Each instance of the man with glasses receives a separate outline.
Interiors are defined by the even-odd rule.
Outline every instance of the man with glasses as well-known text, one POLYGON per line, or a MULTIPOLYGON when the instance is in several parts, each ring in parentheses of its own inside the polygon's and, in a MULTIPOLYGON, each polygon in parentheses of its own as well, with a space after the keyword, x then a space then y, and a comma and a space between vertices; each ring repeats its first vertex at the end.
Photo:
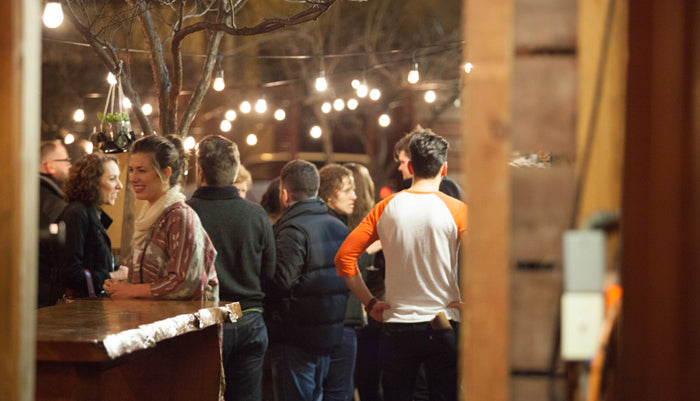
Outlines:
MULTIPOLYGON (((65 147, 59 140, 42 142, 40 148, 40 214, 40 230, 46 231, 51 223, 54 223, 62 211, 66 204, 61 186, 68 177, 71 166, 71 160, 65 147)), ((57 272, 53 269, 52 254, 53 243, 48 240, 40 241, 38 305, 40 307, 53 305, 60 296, 57 280, 57 272)))

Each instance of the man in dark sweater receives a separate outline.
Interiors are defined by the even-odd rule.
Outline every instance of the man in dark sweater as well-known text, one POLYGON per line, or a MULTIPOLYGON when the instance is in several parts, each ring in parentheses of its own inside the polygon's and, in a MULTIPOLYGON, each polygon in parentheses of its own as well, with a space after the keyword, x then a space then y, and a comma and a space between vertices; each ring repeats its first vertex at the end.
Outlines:
POLYGON ((277 252, 277 265, 275 275, 266 297, 265 312, 270 334, 270 357, 276 401, 299 400, 320 400, 323 390, 323 381, 328 372, 331 352, 342 340, 347 299, 349 291, 343 279, 335 274, 334 257, 349 232, 346 226, 338 219, 329 215, 327 205, 317 196, 319 185, 319 175, 315 166, 307 161, 293 159, 282 168, 280 176, 280 201, 285 210, 273 227, 277 252))
POLYGON ((187 203, 197 212, 204 227, 218 252, 215 262, 216 269, 220 284, 220 301, 239 301, 244 314, 236 323, 224 323, 223 361, 226 379, 225 400, 261 400, 261 383, 264 356, 268 345, 268 336, 262 313, 264 294, 262 284, 263 277, 272 278, 275 268, 275 245, 271 226, 266 213, 262 207, 240 197, 237 188, 232 186, 240 164, 238 146, 222 136, 208 136, 200 142, 197 153, 198 188, 187 203))
MULTIPOLYGON (((50 224, 54 224, 66 205, 61 185, 67 180, 71 166, 71 160, 65 147, 59 140, 43 141, 40 146, 40 196, 39 227, 41 231, 47 232, 50 224)), ((54 305, 57 299, 61 297, 63 287, 59 281, 58 274, 58 268, 55 264, 56 255, 55 251, 57 244, 52 240, 45 238, 39 242, 38 302, 38 307, 42 307, 54 305)))

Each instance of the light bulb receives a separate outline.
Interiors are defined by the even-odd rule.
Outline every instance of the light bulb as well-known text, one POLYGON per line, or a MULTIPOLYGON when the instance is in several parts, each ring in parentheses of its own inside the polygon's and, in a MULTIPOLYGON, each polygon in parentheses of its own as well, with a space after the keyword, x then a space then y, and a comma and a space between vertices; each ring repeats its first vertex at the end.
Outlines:
POLYGON ((427 103, 433 103, 436 99, 436 93, 432 90, 430 90, 425 93, 424 98, 427 103))
POLYGON ((364 83, 362 83, 357 89, 357 96, 360 98, 364 98, 366 97, 368 93, 368 89, 366 84, 364 83))
POLYGON ((84 110, 83 110, 79 108, 74 113, 73 117, 74 121, 79 122, 80 122, 84 121, 85 117, 85 115, 84 110))
POLYGON ((240 105, 240 111, 245 114, 249 113, 251 110, 251 104, 246 100, 247 101, 243 101, 240 105))
POLYGON ((379 117, 378 122, 381 127, 386 127, 390 124, 391 120, 389 116, 387 114, 383 114, 379 117))
POLYGON ((117 83, 116 77, 110 72, 109 71, 107 78, 107 82, 111 85, 113 85, 117 83))
POLYGON ((324 102, 321 107, 322 112, 327 114, 328 113, 330 112, 332 107, 330 103, 328 102, 324 102))
POLYGON ((465 62, 465 66, 464 68, 466 73, 470 73, 471 72, 473 68, 473 64, 471 62, 467 62, 466 64, 465 62))
POLYGON ((232 121, 236 119, 237 115, 235 111, 236 110, 230 109, 225 113, 225 116, 226 120, 232 121))
POLYGON ((51 29, 56 28, 62 24, 64 17, 61 4, 57 2, 48 2, 45 7, 42 18, 43 22, 46 27, 51 29))
POLYGON ((351 81, 351 85, 353 89, 358 89, 361 84, 361 83, 358 79, 354 79, 351 81))
POLYGON ((322 131, 320 127, 316 125, 317 126, 313 126, 310 130, 310 136, 315 139, 317 139, 321 137, 322 133, 322 131))
POLYGON ((145 103, 142 107, 142 111, 146 116, 150 115, 153 111, 153 110, 152 106, 148 103, 145 103))
POLYGON ((88 141, 86 142, 85 143, 84 148, 87 154, 92 154, 94 149, 93 147, 93 143, 89 141, 88 141))
POLYGON ((184 145, 185 150, 192 150, 195 146, 196 142, 194 138, 195 137, 189 136, 185 138, 184 145))
POLYGON ((278 121, 281 121, 285 119, 286 118, 286 114, 284 110, 282 109, 277 109, 274 114, 274 118, 278 121))
POLYGON ((265 99, 262 98, 256 101, 255 108, 256 112, 260 114, 265 113, 265 112, 267 109, 267 104, 265 99))
POLYGON ((418 67, 417 63, 414 63, 412 70, 410 70, 407 77, 407 81, 412 84, 414 84, 418 82, 420 78, 418 67))
POLYGON ((323 71, 321 71, 320 75, 316 78, 315 85, 316 90, 319 91, 324 91, 326 90, 328 86, 323 71))
POLYGON ((64 139, 64 143, 68 145, 68 144, 72 144, 75 140, 75 138, 72 134, 68 133, 65 137, 64 139))
POLYGON ((352 98, 347 101, 347 105, 348 109, 353 110, 354 110, 358 107, 359 103, 356 99, 352 98))
POLYGON ((380 90, 375 88, 376 89, 372 89, 369 94, 370 99, 374 101, 378 100, 381 96, 381 92, 380 90))
POLYGON ((213 89, 216 91, 223 91, 225 88, 225 82, 223 78, 224 77, 216 77, 214 80, 213 85, 213 89))
POLYGON ((257 144, 258 140, 257 135, 253 133, 250 133, 246 138, 246 142, 249 146, 253 146, 257 144))
POLYGON ((222 132, 228 132, 231 130, 232 126, 231 122, 228 120, 222 120, 222 121, 220 124, 220 128, 222 132))
POLYGON ((333 104, 333 108, 337 111, 341 111, 343 110, 345 106, 345 102, 342 99, 338 98, 340 99, 336 99, 333 104))
POLYGON ((124 108, 128 109, 132 107, 132 103, 131 103, 130 99, 126 98, 124 98, 122 102, 124 108))

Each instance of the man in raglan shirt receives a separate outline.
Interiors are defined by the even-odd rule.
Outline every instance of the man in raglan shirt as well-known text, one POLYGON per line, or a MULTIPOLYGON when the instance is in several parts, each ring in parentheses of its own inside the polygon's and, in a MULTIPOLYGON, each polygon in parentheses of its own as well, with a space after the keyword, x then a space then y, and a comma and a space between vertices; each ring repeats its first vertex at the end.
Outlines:
POLYGON ((414 177, 410 188, 395 194, 378 203, 357 228, 350 234, 337 253, 335 260, 338 274, 344 277, 348 286, 363 304, 368 314, 376 320, 383 322, 381 343, 383 376, 382 383, 385 401, 412 399, 417 374, 421 363, 424 363, 432 399, 457 400, 457 351, 444 336, 456 336, 459 328, 459 307, 461 298, 458 283, 458 256, 460 241, 466 230, 467 205, 439 191, 440 183, 446 172, 447 141, 431 132, 421 132, 413 135, 409 146, 411 157, 407 167, 414 177), (386 260, 386 301, 382 302, 372 296, 358 272, 356 260, 377 239, 381 240, 386 260), (436 331, 430 323, 440 313, 446 315, 452 329, 436 331))

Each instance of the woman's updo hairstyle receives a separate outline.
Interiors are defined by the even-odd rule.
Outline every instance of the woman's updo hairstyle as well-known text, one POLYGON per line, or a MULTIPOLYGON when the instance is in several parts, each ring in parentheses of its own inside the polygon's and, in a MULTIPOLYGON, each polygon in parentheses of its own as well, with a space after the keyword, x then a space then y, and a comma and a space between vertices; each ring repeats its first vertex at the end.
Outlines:
POLYGON ((137 140, 132 146, 131 153, 148 153, 152 154, 151 161, 158 175, 163 179, 165 178, 162 174, 163 169, 170 167, 172 171, 169 181, 169 186, 171 187, 178 184, 188 166, 187 158, 185 152, 183 142, 180 137, 174 135, 162 136, 151 135, 137 140))

